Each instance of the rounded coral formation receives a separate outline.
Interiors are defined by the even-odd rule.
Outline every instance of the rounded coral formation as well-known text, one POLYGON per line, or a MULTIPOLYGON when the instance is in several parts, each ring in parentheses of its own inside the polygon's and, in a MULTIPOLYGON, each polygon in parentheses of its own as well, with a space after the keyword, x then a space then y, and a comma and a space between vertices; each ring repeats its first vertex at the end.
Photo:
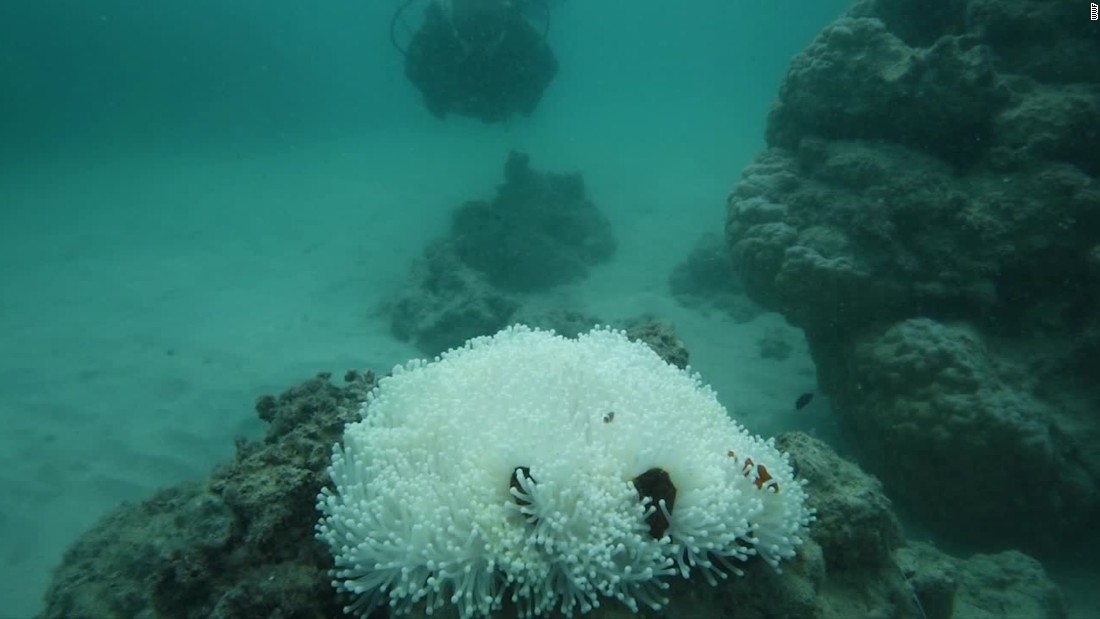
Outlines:
POLYGON ((617 331, 600 328, 574 339, 517 326, 443 354, 432 362, 417 361, 399 367, 370 394, 359 421, 349 425, 334 452, 330 472, 334 486, 320 493, 318 534, 335 558, 334 586, 353 597, 347 611, 365 617, 383 605, 401 614, 422 606, 429 612, 452 603, 462 617, 484 616, 507 605, 525 617, 560 612, 567 616, 589 611, 611 598, 633 609, 664 606, 668 578, 700 571, 710 582, 738 571, 738 564, 758 555, 774 567, 795 554, 802 530, 812 518, 801 483, 795 480, 787 456, 736 423, 697 376, 663 362, 654 352, 617 331))
POLYGON ((971 0, 936 4, 915 0, 860 0, 793 61, 768 122, 768 147, 747 170, 728 198, 727 241, 746 294, 803 329, 817 368, 819 384, 865 465, 884 482, 890 494, 936 533, 984 551, 1018 546, 1047 556, 1100 538, 1092 525, 1100 514, 1100 418, 1098 414, 1100 364, 1100 148, 1100 41, 1070 3, 1035 0, 971 0))

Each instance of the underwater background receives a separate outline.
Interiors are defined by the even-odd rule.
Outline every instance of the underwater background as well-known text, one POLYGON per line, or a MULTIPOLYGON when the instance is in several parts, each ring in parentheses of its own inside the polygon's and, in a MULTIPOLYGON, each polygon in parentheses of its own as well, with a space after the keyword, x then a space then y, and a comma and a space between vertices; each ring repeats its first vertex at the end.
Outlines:
MULTIPOLYGON (((553 2, 548 38, 559 68, 533 114, 495 123, 430 113, 406 76, 403 57, 390 41, 390 21, 399 2, 199 1, 185 3, 85 0, 19 0, 0 5, 0 399, 0 617, 27 617, 39 613, 51 572, 75 538, 120 503, 142 501, 158 488, 201 477, 234 454, 234 439, 262 435, 253 402, 312 375, 355 368, 383 373, 408 359, 434 353, 394 334, 392 298, 405 287, 412 267, 465 201, 492 199, 511 151, 526 153, 534 171, 581 175, 586 196, 607 219, 616 242, 613 256, 529 302, 538 308, 580 313, 614 325, 645 315, 672 326, 697 369, 739 421, 760 435, 801 429, 846 450, 801 331, 748 301, 733 313, 686 304, 670 292, 670 277, 708 234, 723 239, 728 194, 764 147, 767 119, 792 59, 849 6, 849 1, 703 2, 684 4, 614 0, 553 2)), ((1095 574, 1055 573, 1071 601, 1088 596, 1077 587, 1095 574)), ((426 3, 417 2, 407 18, 414 24, 426 3)))

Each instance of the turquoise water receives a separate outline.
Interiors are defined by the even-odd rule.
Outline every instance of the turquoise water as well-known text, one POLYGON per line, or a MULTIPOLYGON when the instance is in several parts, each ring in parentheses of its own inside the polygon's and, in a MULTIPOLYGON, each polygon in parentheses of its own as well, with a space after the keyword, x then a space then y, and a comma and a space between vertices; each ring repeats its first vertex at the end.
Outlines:
POLYGON ((510 149, 527 152, 535 170, 582 174, 589 198, 609 219, 619 247, 612 260, 546 302, 580 308, 609 322, 650 313, 674 324, 698 368, 742 422, 761 435, 796 428, 833 436, 827 401, 795 412, 795 398, 818 387, 804 341, 779 315, 765 314, 744 323, 684 308, 670 297, 667 278, 703 233, 722 233, 726 194, 763 146, 766 117, 791 60, 848 2, 648 2, 567 0, 554 6, 548 38, 560 68, 534 113, 492 125, 454 116, 437 119, 424 106, 388 36, 395 2, 204 1, 183 3, 20 0, 0 4, 0 326, 0 616, 25 617, 38 612, 50 572, 72 540, 120 502, 142 500, 159 487, 201 477, 232 454, 235 436, 256 437, 263 430, 251 407, 257 395, 278 391, 316 373, 358 367, 383 371, 422 352, 392 336, 379 304, 403 286, 413 260, 448 227, 452 210, 467 200, 492 198, 510 149), (756 344, 767 333, 792 342, 789 357, 761 363, 756 344))

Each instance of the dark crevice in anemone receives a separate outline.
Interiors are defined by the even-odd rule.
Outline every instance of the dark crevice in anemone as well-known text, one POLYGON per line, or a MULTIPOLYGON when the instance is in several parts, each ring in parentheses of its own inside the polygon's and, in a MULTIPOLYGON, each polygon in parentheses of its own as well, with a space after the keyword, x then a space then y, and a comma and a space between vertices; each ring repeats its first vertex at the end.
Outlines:
POLYGON ((648 498, 654 509, 644 520, 648 526, 651 537, 655 539, 661 539, 669 526, 668 518, 665 513, 671 514, 674 506, 677 491, 667 472, 659 468, 652 468, 632 479, 632 482, 642 500, 648 498), (665 510, 660 509, 660 503, 663 499, 665 510))
MULTIPOLYGON (((520 473, 533 484, 535 481, 530 474, 530 468, 526 466, 519 466, 514 469, 511 475, 509 483, 510 487, 518 493, 526 494, 519 481, 518 474, 520 473)), ((518 496, 513 493, 512 496, 517 505, 521 507, 529 506, 530 502, 518 496)))

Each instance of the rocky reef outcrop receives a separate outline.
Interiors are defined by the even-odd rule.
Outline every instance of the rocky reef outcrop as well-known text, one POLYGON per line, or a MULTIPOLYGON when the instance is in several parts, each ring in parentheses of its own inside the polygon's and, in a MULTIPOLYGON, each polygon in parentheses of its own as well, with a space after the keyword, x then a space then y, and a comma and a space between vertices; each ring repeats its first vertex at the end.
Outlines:
MULTIPOLYGON (((348 372, 341 387, 324 374, 275 396, 260 397, 255 409, 269 428, 260 441, 240 441, 234 461, 216 468, 206 480, 165 489, 144 502, 120 506, 74 543, 55 572, 40 619, 117 618, 224 619, 252 617, 334 618, 343 616, 343 604, 330 585, 332 560, 325 546, 315 538, 317 491, 324 485, 330 451, 376 381, 372 373, 348 372)), ((789 453, 806 482, 810 502, 818 514, 798 555, 779 573, 760 560, 747 562, 744 576, 731 575, 717 585, 674 579, 665 611, 640 613, 644 617, 803 617, 808 619, 856 616, 937 619, 1003 616, 1003 608, 1025 609, 1029 618, 1060 619, 1066 615, 1061 594, 1036 561, 1016 551, 957 560, 926 544, 908 544, 879 482, 820 441, 798 432, 779 436, 778 446, 789 453)), ((596 619, 636 616, 620 605, 608 604, 588 615, 596 619)), ((663 345, 658 349, 671 363, 685 352, 663 345)), ((454 617, 452 606, 435 616, 454 617)))
POLYGON ((531 169, 527 155, 511 152, 504 167, 505 180, 492 200, 470 200, 455 209, 448 233, 428 246, 412 268, 405 286, 385 304, 394 336, 409 341, 430 357, 473 337, 491 334, 516 320, 517 312, 526 306, 531 296, 584 278, 590 269, 611 259, 617 246, 608 220, 587 197, 580 174, 541 173, 531 169))
POLYGON ((1100 35, 1073 4, 1032 0, 962 0, 931 3, 912 0, 866 0, 830 26, 793 62, 768 123, 768 147, 747 170, 728 198, 727 239, 741 281, 751 298, 805 330, 822 384, 866 464, 905 508, 939 533, 981 547, 1023 547, 1048 554, 1066 540, 1097 543, 1095 520, 1100 514, 1100 382, 1100 162, 1100 35))

